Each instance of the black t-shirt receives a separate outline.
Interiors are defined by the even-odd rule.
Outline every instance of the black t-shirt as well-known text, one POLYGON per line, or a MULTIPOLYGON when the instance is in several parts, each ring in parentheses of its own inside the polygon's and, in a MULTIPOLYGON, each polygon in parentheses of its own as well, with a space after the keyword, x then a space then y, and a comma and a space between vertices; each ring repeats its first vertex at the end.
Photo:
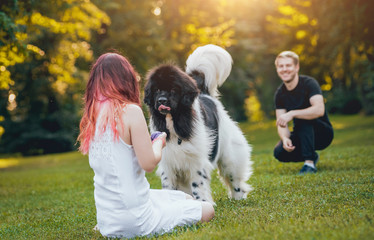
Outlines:
MULTIPOLYGON (((299 75, 299 81, 297 86, 293 90, 289 91, 286 87, 284 83, 280 85, 275 93, 275 109, 286 109, 287 112, 292 110, 303 109, 307 108, 311 106, 310 101, 311 97, 318 94, 322 95, 321 89, 318 83, 314 78, 307 76, 303 75, 299 75)), ((329 123, 329 120, 325 111, 324 117, 319 118, 323 121, 329 123)))

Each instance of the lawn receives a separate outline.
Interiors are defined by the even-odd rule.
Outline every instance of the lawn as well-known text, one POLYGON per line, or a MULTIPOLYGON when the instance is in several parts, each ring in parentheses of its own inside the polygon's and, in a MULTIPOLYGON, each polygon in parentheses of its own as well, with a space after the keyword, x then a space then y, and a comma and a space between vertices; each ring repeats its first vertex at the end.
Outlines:
MULTIPOLYGON (((272 148, 278 140, 273 120, 259 124, 244 123, 240 125, 253 147, 254 174, 249 182, 254 188, 246 200, 238 201, 230 200, 215 172, 213 176, 212 185, 213 196, 217 204, 215 219, 209 223, 177 228, 174 232, 158 237, 160 239, 337 239, 374 239, 374 117, 356 116, 332 116, 331 120, 335 129, 335 138, 331 146, 320 153, 317 175, 297 176, 302 163, 292 164, 281 164, 272 157, 272 148)), ((103 239, 100 234, 91 230, 96 225, 96 219, 93 192, 93 173, 88 164, 87 158, 76 152, 49 155, 34 157, 0 157, 0 239, 103 239)), ((146 174, 152 188, 161 188, 160 179, 154 174, 146 174)))

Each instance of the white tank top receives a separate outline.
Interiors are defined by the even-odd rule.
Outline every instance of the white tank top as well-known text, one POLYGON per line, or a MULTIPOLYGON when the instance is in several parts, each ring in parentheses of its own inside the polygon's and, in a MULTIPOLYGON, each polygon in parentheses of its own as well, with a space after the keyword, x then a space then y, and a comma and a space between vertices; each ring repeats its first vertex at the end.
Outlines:
POLYGON ((96 206, 98 213, 102 210, 106 212, 111 211, 131 209, 145 204, 149 199, 149 184, 145 176, 145 172, 140 166, 136 157, 133 146, 126 144, 120 137, 118 141, 113 138, 113 132, 108 124, 104 133, 100 134, 97 128, 95 136, 90 145, 89 154, 89 163, 95 174, 94 181, 95 190, 94 194, 96 206))

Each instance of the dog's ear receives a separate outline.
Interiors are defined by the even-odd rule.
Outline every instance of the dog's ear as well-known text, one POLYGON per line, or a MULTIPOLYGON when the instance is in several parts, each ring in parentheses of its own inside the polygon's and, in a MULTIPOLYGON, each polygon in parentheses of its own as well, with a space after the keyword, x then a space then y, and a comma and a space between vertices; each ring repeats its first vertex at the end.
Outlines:
POLYGON ((196 83, 191 77, 186 74, 183 74, 182 79, 183 83, 184 81, 182 92, 182 98, 181 103, 186 106, 191 106, 197 96, 199 92, 196 83))
POLYGON ((181 103, 186 106, 191 106, 197 96, 199 92, 197 88, 196 83, 192 81, 192 78, 190 82, 189 80, 187 85, 186 83, 183 90, 182 99, 181 103))
POLYGON ((181 103, 186 106, 191 106, 195 99, 197 95, 197 92, 187 92, 189 93, 185 93, 182 97, 181 103))
POLYGON ((151 84, 152 85, 150 80, 148 78, 148 81, 145 87, 144 102, 146 104, 149 106, 153 105, 152 104, 152 97, 153 99, 152 92, 152 88, 151 84))

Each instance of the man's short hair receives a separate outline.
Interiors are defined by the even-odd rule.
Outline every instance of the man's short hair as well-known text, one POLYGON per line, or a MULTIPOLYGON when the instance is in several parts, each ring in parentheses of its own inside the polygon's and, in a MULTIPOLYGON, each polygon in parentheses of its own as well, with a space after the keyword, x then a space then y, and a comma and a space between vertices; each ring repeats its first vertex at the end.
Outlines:
POLYGON ((275 67, 277 64, 277 60, 280 58, 292 58, 296 66, 299 62, 299 57, 295 52, 291 51, 284 51, 279 54, 278 55, 275 60, 275 67))

